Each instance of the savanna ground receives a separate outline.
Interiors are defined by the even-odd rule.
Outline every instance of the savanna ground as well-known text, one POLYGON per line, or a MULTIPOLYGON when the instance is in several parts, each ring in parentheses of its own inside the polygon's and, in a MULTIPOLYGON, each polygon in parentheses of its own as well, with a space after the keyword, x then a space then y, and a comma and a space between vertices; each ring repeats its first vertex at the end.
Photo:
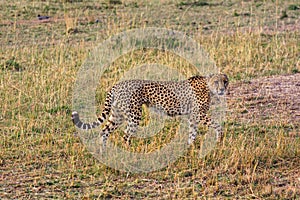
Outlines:
MULTIPOLYGON (((300 5, 297 0, 197 1, 180 0, 142 1, 32 1, 21 0, 17 2, 0 1, 0 43, 0 97, 0 199, 63 199, 67 198, 100 199, 106 198, 121 199, 140 198, 171 199, 199 198, 294 199, 300 198, 300 186, 299 91, 300 5), (123 173, 107 167, 96 160, 87 150, 78 137, 74 136, 75 129, 70 119, 72 107, 72 92, 77 72, 91 50, 94 46, 110 36, 125 30, 143 27, 163 27, 183 31, 199 42, 215 61, 222 71, 229 75, 231 83, 227 97, 228 105, 228 116, 224 127, 226 135, 224 144, 217 147, 204 158, 199 158, 201 136, 188 153, 162 170, 143 174, 131 174, 123 173), (50 15, 51 19, 37 20, 37 14, 50 15)), ((175 55, 150 51, 139 51, 119 58, 105 75, 100 84, 105 90, 118 80, 127 69, 144 63, 155 62, 179 68, 185 75, 189 76, 187 64, 175 55)), ((167 130, 155 138, 150 146, 153 150, 171 137, 167 130)), ((106 93, 98 92, 100 106, 106 93)), ((121 132, 112 135, 111 140, 119 140, 121 132)))

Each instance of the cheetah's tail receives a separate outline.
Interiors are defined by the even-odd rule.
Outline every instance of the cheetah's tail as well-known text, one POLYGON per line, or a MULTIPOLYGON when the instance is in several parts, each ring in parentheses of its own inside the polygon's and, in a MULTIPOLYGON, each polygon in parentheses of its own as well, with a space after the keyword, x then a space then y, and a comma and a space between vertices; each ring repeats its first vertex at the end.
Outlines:
POLYGON ((87 130, 95 128, 99 126, 103 123, 106 118, 106 116, 102 114, 102 117, 100 117, 95 121, 91 123, 85 123, 80 120, 78 112, 74 111, 73 113, 72 111, 72 120, 75 126, 81 129, 86 130, 87 130))
POLYGON ((80 120, 78 112, 74 111, 73 113, 72 111, 72 120, 75 126, 81 129, 86 130, 92 129, 97 127, 99 126, 105 121, 111 110, 112 100, 113 102, 113 97, 112 92, 109 92, 107 95, 105 103, 105 107, 103 111, 102 112, 101 116, 95 121, 91 123, 85 123, 80 120))

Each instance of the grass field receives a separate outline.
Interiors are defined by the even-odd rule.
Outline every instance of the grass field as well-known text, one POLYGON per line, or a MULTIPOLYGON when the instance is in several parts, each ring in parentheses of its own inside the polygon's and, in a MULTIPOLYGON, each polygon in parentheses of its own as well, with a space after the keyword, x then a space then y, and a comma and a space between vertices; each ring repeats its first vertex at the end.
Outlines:
MULTIPOLYGON (((147 27, 162 27, 182 31, 197 40, 215 61, 219 68, 230 77, 231 83, 237 83, 267 76, 299 73, 300 41, 300 3, 296 0, 208 1, 172 0, 122 1, 117 0, 95 1, 82 0, 74 1, 61 0, 45 1, 29 1, 21 0, 17 2, 0 1, 0 112, 0 199, 101 199, 105 198, 120 199, 142 198, 164 199, 207 198, 228 199, 232 198, 259 199, 300 199, 300 156, 299 121, 282 118, 265 121, 240 120, 237 116, 243 111, 232 109, 225 125, 226 138, 223 145, 217 147, 204 158, 199 158, 200 137, 185 155, 162 170, 143 174, 127 174, 107 167, 96 160, 88 151, 78 137, 74 136, 75 129, 70 118, 72 110, 72 94, 77 72, 95 45, 115 34, 129 29, 147 27), (41 20, 36 19, 38 14, 50 16, 50 19, 41 20)), ((139 51, 120 58, 113 64, 115 69, 104 74, 105 79, 100 84, 104 90, 97 93, 99 106, 103 104, 104 92, 130 68, 150 61, 172 66, 179 66, 185 75, 190 75, 185 70, 186 63, 178 57, 163 52, 139 51)), ((117 131, 110 139, 115 140, 122 138, 117 131)), ((153 146, 163 142, 156 138, 153 146)))

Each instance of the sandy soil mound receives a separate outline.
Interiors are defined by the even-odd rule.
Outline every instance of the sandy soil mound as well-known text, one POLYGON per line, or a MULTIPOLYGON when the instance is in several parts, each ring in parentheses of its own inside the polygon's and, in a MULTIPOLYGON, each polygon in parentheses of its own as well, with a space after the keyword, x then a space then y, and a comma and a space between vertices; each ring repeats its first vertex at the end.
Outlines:
POLYGON ((275 124, 284 123, 299 127, 300 123, 300 73, 295 73, 297 74, 279 76, 265 77, 254 79, 248 82, 239 82, 230 84, 229 89, 229 93, 227 96, 227 101, 230 117, 234 117, 238 121, 242 120, 244 122, 254 123, 262 120, 266 123, 275 124))

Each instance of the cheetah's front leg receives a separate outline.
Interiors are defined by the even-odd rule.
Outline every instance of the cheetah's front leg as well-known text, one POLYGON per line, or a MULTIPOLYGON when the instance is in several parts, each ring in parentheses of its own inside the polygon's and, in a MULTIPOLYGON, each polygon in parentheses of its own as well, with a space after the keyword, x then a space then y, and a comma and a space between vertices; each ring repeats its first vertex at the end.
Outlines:
POLYGON ((216 133, 216 137, 218 142, 221 142, 223 139, 223 132, 222 128, 220 124, 214 120, 210 120, 212 119, 206 114, 201 117, 201 121, 205 126, 206 124, 209 128, 213 128, 216 133))
POLYGON ((188 145, 192 144, 194 141, 197 135, 197 131, 198 127, 196 122, 193 120, 189 120, 189 132, 188 145))
POLYGON ((223 140, 223 133, 222 128, 219 123, 216 122, 211 120, 207 115, 208 114, 203 114, 198 117, 194 118, 191 118, 189 121, 189 135, 188 144, 189 144, 193 143, 196 138, 197 134, 198 126, 199 122, 200 122, 204 125, 208 126, 209 128, 213 128, 216 133, 216 137, 219 143, 220 142, 223 140))

